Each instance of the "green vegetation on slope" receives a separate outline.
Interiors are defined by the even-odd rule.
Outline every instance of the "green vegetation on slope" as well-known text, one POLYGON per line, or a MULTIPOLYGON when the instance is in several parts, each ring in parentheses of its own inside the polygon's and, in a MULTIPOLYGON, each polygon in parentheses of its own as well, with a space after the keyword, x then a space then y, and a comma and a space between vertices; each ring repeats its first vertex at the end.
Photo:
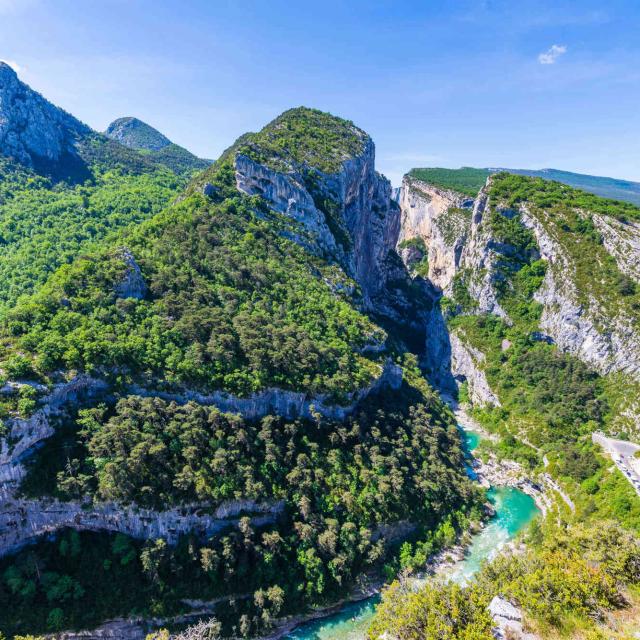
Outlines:
POLYGON ((116 230, 149 218, 167 206, 185 184, 185 179, 162 167, 150 167, 148 171, 123 171, 118 167, 96 167, 94 181, 81 185, 53 184, 49 179, 38 176, 8 161, 0 159, 0 247, 2 254, 0 261, 0 316, 13 306, 21 295, 31 293, 49 277, 59 266, 67 263, 116 230))
POLYGON ((489 175, 502 171, 511 174, 553 181, 610 200, 628 202, 636 206, 640 206, 640 183, 604 177, 587 175, 552 169, 535 170, 505 169, 489 169, 464 167, 459 169, 427 168, 416 168, 411 170, 409 174, 421 180, 444 188, 451 189, 470 196, 475 196, 480 188, 484 185, 489 175))
MULTIPOLYGON (((525 201, 529 210, 539 206, 557 216, 563 215, 583 197, 598 200, 595 196, 580 193, 558 184, 500 173, 492 179, 490 193, 492 205, 484 218, 498 249, 496 290, 500 304, 509 313, 510 324, 495 316, 463 314, 473 310, 463 278, 454 287, 455 306, 448 302, 449 325, 464 341, 485 354, 483 368, 490 386, 500 399, 501 407, 474 409, 473 413, 484 427, 502 436, 498 445, 487 441, 480 446, 480 453, 493 452, 500 457, 515 459, 531 468, 542 468, 542 457, 546 456, 550 470, 570 492, 582 518, 596 514, 604 518, 614 517, 627 527, 640 531, 640 499, 619 472, 609 468, 596 446, 591 443, 591 433, 599 429, 607 431, 616 423, 621 401, 616 392, 620 385, 619 376, 603 378, 575 357, 561 352, 538 332, 541 307, 533 298, 549 266, 538 258, 534 235, 521 223, 520 214, 512 208, 525 201), (561 201, 559 193, 567 193, 567 198, 561 201)), ((612 214, 619 210, 605 201, 596 206, 612 214)), ((591 232, 587 229, 574 232, 582 239, 591 232)))
MULTIPOLYGON (((574 283, 579 301, 594 318, 598 314, 592 309, 594 297, 609 319, 616 318, 618 314, 625 314, 636 326, 640 326, 640 293, 634 281, 622 272, 603 244, 603 240, 594 223, 593 214, 611 216, 622 221, 640 219, 640 208, 630 204, 607 200, 571 188, 556 182, 506 174, 499 174, 492 179, 491 194, 496 201, 510 208, 525 204, 567 257, 572 269, 571 279, 574 283)), ((563 261, 559 261, 551 267, 558 270, 557 278, 560 287, 565 278, 563 261)))
POLYGON ((408 175, 429 184, 433 184, 434 186, 455 191, 471 197, 475 197, 480 189, 485 185, 486 181, 490 174, 489 170, 466 167, 458 169, 434 168, 416 168, 411 170, 408 175))
MULTIPOLYGON (((89 456, 77 466, 73 460, 60 481, 76 497, 82 493, 158 506, 207 499, 212 506, 224 498, 283 499, 286 507, 277 523, 257 530, 247 521, 202 544, 187 536, 175 550, 159 542, 132 543, 121 537, 81 535, 83 553, 74 554, 68 545, 80 545, 67 535, 58 543, 44 542, 0 563, 0 628, 10 632, 39 632, 60 627, 92 626, 103 619, 133 613, 168 615, 183 607, 181 597, 205 599, 242 593, 229 617, 236 625, 241 614, 248 615, 247 629, 255 633, 267 627, 274 613, 296 611, 307 605, 335 600, 365 569, 379 568, 395 548, 378 530, 379 525, 409 520, 416 526, 415 535, 422 540, 454 511, 469 513, 482 497, 465 475, 459 437, 453 420, 408 359, 407 378, 416 382, 371 398, 344 424, 324 419, 287 421, 272 415, 254 423, 191 403, 181 406, 156 399, 124 398, 111 410, 96 409, 85 412, 79 437, 89 456), (277 608, 269 608, 269 593, 277 594, 277 608)), ((432 539, 436 545, 453 527, 450 516, 446 527, 432 539)))
POLYGON ((20 302, 7 316, 4 335, 13 337, 5 357, 15 349, 33 353, 33 369, 42 376, 59 368, 80 369, 91 372, 118 367, 135 375, 157 377, 170 384, 186 384, 204 389, 224 389, 241 395, 273 386, 316 393, 327 392, 338 398, 369 383, 381 367, 360 352, 369 344, 384 341, 384 333, 315 275, 325 267, 292 241, 283 238, 274 231, 274 221, 259 218, 254 211, 262 206, 259 199, 241 196, 216 204, 202 196, 193 196, 141 226, 122 239, 139 264, 149 289, 145 299, 119 298, 116 290, 128 271, 121 249, 106 249, 61 268, 37 294, 20 302))
POLYGON ((339 171, 344 161, 362 153, 369 138, 367 134, 351 122, 321 111, 304 107, 298 107, 284 112, 257 133, 248 133, 242 136, 222 155, 221 160, 226 160, 238 154, 243 154, 258 162, 278 171, 287 171, 293 169, 313 168, 326 173, 335 173, 339 171))
POLYGON ((637 606, 640 581, 640 540, 610 521, 599 521, 596 526, 574 525, 557 525, 552 518, 547 520, 543 528, 537 527, 527 539, 526 551, 503 554, 485 566, 469 586, 463 587, 452 584, 431 584, 417 591, 405 588, 395 582, 383 595, 383 601, 370 628, 369 637, 374 640, 384 634, 402 640, 433 640, 444 637, 471 640, 491 640, 493 623, 487 609, 495 594, 507 599, 523 609, 526 626, 543 637, 608 638, 627 637, 620 625, 615 625, 621 633, 614 635, 607 616, 632 605, 637 606))

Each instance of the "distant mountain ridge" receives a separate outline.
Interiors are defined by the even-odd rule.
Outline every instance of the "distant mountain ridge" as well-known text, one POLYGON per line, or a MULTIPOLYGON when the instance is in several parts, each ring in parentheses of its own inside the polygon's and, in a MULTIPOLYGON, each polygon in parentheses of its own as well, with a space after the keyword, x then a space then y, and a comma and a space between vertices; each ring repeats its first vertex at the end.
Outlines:
POLYGON ((80 183, 94 179, 97 164, 107 167, 117 166, 128 172, 145 173, 158 166, 164 166, 179 174, 206 168, 211 162, 198 158, 185 149, 173 143, 161 133, 136 118, 126 118, 115 121, 109 128, 106 135, 99 133, 47 100, 20 80, 15 71, 7 63, 0 62, 0 155, 38 174, 69 183, 80 183))
POLYGON ((156 129, 135 117, 124 117, 115 120, 105 130, 104 135, 126 147, 140 152, 149 158, 166 166, 179 173, 196 170, 204 169, 210 165, 211 161, 199 158, 184 148, 174 143, 156 129))
POLYGON ((504 171, 513 174, 558 181, 569 186, 589 192, 602 197, 629 202, 640 206, 640 182, 636 182, 608 177, 588 175, 555 169, 542 169, 538 170, 502 168, 495 167, 483 168, 463 167, 459 169, 452 169, 436 167, 415 168, 410 171, 409 175, 425 182, 471 196, 475 195, 484 184, 489 175, 504 171))
POLYGON ((532 177, 539 177, 545 179, 554 180, 582 190, 587 191, 606 198, 627 201, 640 206, 640 182, 636 182, 608 177, 577 173, 555 169, 548 168, 539 170, 517 169, 503 169, 511 173, 532 177))
POLYGON ((4 62, 0 62, 0 152, 5 156, 13 158, 24 166, 40 171, 47 172, 64 162, 75 164, 78 156, 78 144, 92 135, 92 130, 77 119, 54 105, 20 81, 15 71, 4 62))

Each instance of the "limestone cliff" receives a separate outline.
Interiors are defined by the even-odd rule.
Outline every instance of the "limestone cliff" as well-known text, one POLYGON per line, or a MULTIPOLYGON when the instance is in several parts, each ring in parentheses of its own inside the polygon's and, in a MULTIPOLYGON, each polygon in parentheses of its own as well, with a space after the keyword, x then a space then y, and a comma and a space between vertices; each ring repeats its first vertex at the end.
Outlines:
POLYGON ((52 104, 19 80, 17 74, 9 65, 0 61, 0 153, 31 167, 58 163, 66 157, 74 157, 77 153, 76 145, 80 139, 90 134, 92 130, 75 118, 52 104))
POLYGON ((257 162, 240 152, 233 159, 237 189, 245 193, 263 197, 272 209, 287 216, 299 225, 300 233, 291 234, 292 238, 308 249, 338 262, 349 276, 361 286, 366 308, 373 309, 388 279, 385 269, 385 262, 390 252, 394 251, 400 229, 400 211, 391 198, 391 186, 388 180, 375 171, 375 148, 371 139, 362 133, 362 151, 343 160, 336 172, 328 172, 291 162, 286 168, 274 169, 269 162, 257 162))
MULTIPOLYGON (((570 254, 563 246, 546 213, 538 211, 535 215, 525 207, 521 208, 521 218, 523 223, 534 231, 541 255, 549 264, 546 277, 535 297, 544 307, 540 327, 549 334, 561 349, 575 355, 602 373, 623 372, 631 375, 636 379, 640 379, 640 337, 633 318, 621 306, 614 315, 600 297, 581 287, 577 280, 575 264, 570 254)), ((636 250, 640 237, 637 233, 637 225, 623 225, 614 219, 607 219, 597 216, 598 226, 603 232, 603 244, 620 266, 621 271, 637 277, 637 267, 640 257, 636 250)), ((592 275, 597 278, 597 270, 592 275)))
POLYGON ((418 237, 424 242, 427 249, 428 271, 428 278, 437 287, 445 292, 450 290, 453 278, 460 266, 461 255, 471 230, 471 210, 472 200, 456 192, 429 185, 409 176, 405 176, 398 195, 398 199, 401 212, 401 226, 398 242, 401 256, 407 263, 411 246, 409 241, 418 237))
POLYGON ((500 401, 490 388, 485 374, 482 367, 485 360, 484 354, 465 342, 464 335, 459 332, 452 332, 450 336, 451 346, 451 371, 458 383, 466 382, 468 386, 468 393, 470 401, 475 405, 482 406, 489 405, 500 406, 500 401))

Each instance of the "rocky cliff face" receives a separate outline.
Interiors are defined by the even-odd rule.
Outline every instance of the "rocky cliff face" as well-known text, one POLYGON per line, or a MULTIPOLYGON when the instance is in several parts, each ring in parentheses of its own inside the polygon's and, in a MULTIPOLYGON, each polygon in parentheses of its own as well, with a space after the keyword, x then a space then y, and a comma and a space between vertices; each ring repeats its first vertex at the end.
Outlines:
POLYGON ((51 534, 63 528, 72 528, 79 531, 106 531, 122 533, 137 539, 152 539, 163 538, 170 544, 175 544, 181 535, 189 533, 203 539, 227 528, 238 525, 240 516, 248 516, 256 527, 273 523, 284 508, 284 502, 259 503, 249 500, 226 501, 220 504, 212 512, 208 505, 187 505, 163 511, 155 511, 131 505, 119 505, 114 503, 62 502, 55 500, 27 500, 15 498, 0 501, 0 557, 14 552, 44 534, 51 534))
POLYGON ((146 389, 136 385, 132 386, 130 392, 136 395, 157 397, 182 404, 191 401, 204 405, 213 405, 223 412, 240 414, 245 419, 254 420, 270 414, 282 416, 288 419, 305 418, 312 418, 314 413, 336 420, 343 420, 352 413, 361 401, 371 394, 385 387, 397 390, 402 383, 402 369, 389 360, 383 366, 379 376, 369 385, 353 393, 346 404, 338 404, 326 395, 313 396, 300 392, 273 388, 258 392, 246 398, 239 397, 225 392, 216 392, 209 394, 204 394, 193 391, 186 391, 182 393, 175 393, 146 389))
POLYGON ((468 393, 470 401, 475 405, 482 406, 489 405, 500 406, 499 400, 490 387, 482 367, 485 360, 484 354, 466 343, 463 336, 458 332, 452 332, 450 336, 451 350, 451 370, 453 375, 458 383, 466 382, 468 386, 468 393))
POLYGON ((78 375, 69 382, 56 385, 51 392, 40 399, 39 406, 33 414, 27 418, 13 418, 5 421, 8 431, 7 435, 0 439, 0 502, 11 497, 17 485, 24 476, 23 460, 45 439, 51 436, 54 431, 51 419, 62 412, 65 406, 104 393, 108 388, 105 382, 86 375, 78 375))
POLYGON ((492 313, 506 318, 507 314, 500 305, 495 292, 496 264, 499 258, 499 249, 483 221, 489 204, 487 190, 483 189, 474 200, 462 194, 430 185, 406 175, 398 196, 401 210, 401 227, 398 246, 400 254, 406 260, 409 256, 405 248, 413 238, 423 240, 427 251, 429 280, 446 295, 451 296, 454 278, 463 272, 468 273, 466 284, 472 297, 477 303, 477 313, 492 313))
MULTIPOLYGON (((589 294, 586 304, 576 283, 571 259, 558 240, 554 238, 542 220, 547 215, 541 211, 535 216, 523 206, 521 213, 523 223, 534 232, 542 257, 548 261, 549 267, 542 286, 534 298, 544 306, 540 325, 563 351, 572 353, 604 374, 616 371, 627 373, 636 379, 640 378, 640 337, 631 318, 621 310, 617 315, 612 316, 595 296, 589 294)), ((594 220, 603 231, 603 243, 620 266, 621 271, 635 276, 640 255, 634 251, 640 236, 636 235, 636 225, 623 225, 617 221, 596 216, 594 220)))
POLYGON ((76 155, 76 144, 82 138, 90 134, 91 130, 75 118, 56 107, 19 80, 15 72, 6 64, 0 61, 0 154, 13 158, 30 167, 58 163, 67 157, 76 155))
POLYGON ((292 163, 288 170, 276 170, 264 163, 257 162, 239 152, 233 159, 237 189, 247 194, 262 196, 274 210, 291 218, 300 229, 289 234, 291 238, 309 250, 338 262, 349 276, 355 279, 362 289, 365 306, 372 309, 389 279, 385 265, 389 253, 394 251, 400 229, 400 211, 391 197, 391 186, 388 180, 375 171, 375 146, 367 135, 360 154, 344 159, 338 172, 330 173, 292 163))
MULTIPOLYGON (((412 247, 403 249, 403 241, 419 238, 424 242, 429 261, 428 277, 445 295, 452 296, 455 278, 463 278, 465 287, 474 303, 473 313, 498 315, 510 324, 511 320, 499 301, 497 291, 504 274, 498 267, 511 259, 514 248, 495 239, 487 218, 491 207, 499 205, 490 201, 490 184, 480 191, 473 204, 473 211, 468 225, 460 225, 460 208, 468 206, 463 195, 435 187, 407 177, 398 195, 402 213, 399 252, 409 266, 416 258, 411 256, 412 247), (442 230, 447 228, 456 230, 449 236, 442 230)), ((523 204, 511 210, 502 211, 507 218, 517 217, 523 225, 534 232, 539 256, 549 264, 544 281, 534 298, 543 305, 540 329, 545 338, 554 341, 561 350, 575 355, 601 373, 621 372, 640 379, 640 337, 635 320, 621 304, 616 310, 579 282, 573 257, 563 244, 557 221, 541 208, 531 208, 523 204)), ((602 244, 621 272, 637 283, 640 279, 640 225, 632 221, 622 221, 612 216, 582 212, 578 216, 591 221, 602 239, 602 244)), ((469 378, 469 367, 473 360, 463 354, 459 339, 451 338, 453 375, 469 378)), ((431 340, 430 349, 442 353, 445 338, 437 326, 432 333, 440 336, 439 344, 431 340)), ((478 402, 493 401, 480 381, 476 386, 478 402)), ((593 278, 598 278, 598 270, 594 267, 593 278)), ((615 301, 616 292, 611 292, 610 298, 615 301)))
POLYGON ((502 254, 503 247, 494 240, 486 220, 490 205, 488 191, 485 186, 479 193, 474 202, 469 237, 462 251, 460 261, 460 270, 466 270, 468 274, 466 281, 469 294, 477 303, 476 312, 498 315, 508 321, 508 315, 499 303, 496 288, 496 282, 500 277, 497 266, 502 254))
POLYGON ((427 248, 428 270, 428 278, 435 286, 444 291, 450 291, 453 278, 459 268, 462 252, 471 230, 471 210, 472 200, 453 191, 441 189, 422 182, 406 175, 398 194, 398 201, 401 212, 401 224, 398 242, 400 254, 407 264, 410 250, 410 241, 417 238, 422 240, 427 248))

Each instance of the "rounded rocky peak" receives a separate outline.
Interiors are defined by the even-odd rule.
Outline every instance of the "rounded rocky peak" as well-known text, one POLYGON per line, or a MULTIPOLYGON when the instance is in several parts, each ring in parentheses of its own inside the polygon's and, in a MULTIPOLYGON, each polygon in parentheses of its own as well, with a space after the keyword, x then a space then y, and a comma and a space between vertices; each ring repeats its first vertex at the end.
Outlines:
POLYGON ((117 141, 130 148, 141 150, 158 151, 172 144, 170 140, 157 130, 151 126, 135 117, 122 117, 112 122, 107 128, 105 132, 106 136, 117 141))
POLYGON ((232 148, 240 153, 246 153, 255 160, 277 165, 284 164, 312 167, 326 173, 335 173, 341 171, 344 161, 373 152, 373 144, 368 134, 350 121, 319 110, 301 106, 287 110, 265 126, 260 132, 242 137, 232 148))

